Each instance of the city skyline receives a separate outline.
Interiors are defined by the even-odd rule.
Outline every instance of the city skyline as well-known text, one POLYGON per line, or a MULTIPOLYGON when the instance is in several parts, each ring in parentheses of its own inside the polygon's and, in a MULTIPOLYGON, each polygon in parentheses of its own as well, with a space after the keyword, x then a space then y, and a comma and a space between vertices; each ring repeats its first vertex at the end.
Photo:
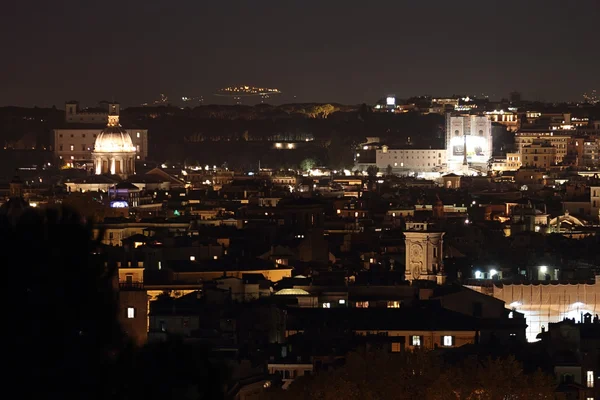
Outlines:
POLYGON ((576 101, 600 85, 596 70, 600 57, 593 49, 600 33, 594 17, 600 9, 597 1, 584 0, 570 6, 558 1, 493 1, 484 5, 471 1, 439 5, 433 11, 430 6, 403 2, 372 5, 333 1, 315 8, 316 4, 295 2, 285 5, 269 1, 251 5, 234 1, 223 4, 197 4, 183 0, 177 8, 165 8, 157 2, 139 2, 134 0, 118 6, 104 3, 88 4, 66 1, 61 9, 42 3, 32 7, 16 3, 8 5, 2 19, 5 56, 17 62, 0 65, 5 84, 0 97, 0 105, 57 106, 74 97, 86 104, 93 104, 100 98, 115 98, 126 106, 138 105, 156 98, 159 92, 174 96, 203 96, 206 103, 219 102, 211 95, 220 87, 243 84, 279 88, 283 94, 270 102, 326 102, 347 104, 372 103, 389 92, 403 98, 418 95, 485 94, 494 99, 506 98, 513 89, 522 92, 525 99, 549 101, 576 101))

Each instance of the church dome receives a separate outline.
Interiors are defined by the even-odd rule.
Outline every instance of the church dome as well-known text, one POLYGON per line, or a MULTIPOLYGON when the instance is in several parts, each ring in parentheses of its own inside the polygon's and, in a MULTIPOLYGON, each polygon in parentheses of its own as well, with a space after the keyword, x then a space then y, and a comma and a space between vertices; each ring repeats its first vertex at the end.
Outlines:
POLYGON ((136 148, 133 144, 132 140, 128 132, 121 127, 118 122, 118 118, 110 118, 113 116, 109 116, 109 123, 98 136, 94 145, 94 152, 111 153, 128 153, 135 152, 136 148))

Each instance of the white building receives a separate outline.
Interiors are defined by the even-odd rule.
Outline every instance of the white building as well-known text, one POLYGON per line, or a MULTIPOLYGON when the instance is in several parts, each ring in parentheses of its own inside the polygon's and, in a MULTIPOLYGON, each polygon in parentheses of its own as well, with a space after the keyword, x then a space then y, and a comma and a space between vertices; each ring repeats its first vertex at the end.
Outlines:
POLYGON ((431 172, 441 171, 445 162, 446 152, 444 149, 391 149, 385 145, 380 149, 376 150, 376 164, 380 171, 385 171, 390 166, 394 173, 431 172))
POLYGON ((508 307, 524 314, 527 322, 526 334, 528 341, 537 341, 536 337, 542 331, 542 327, 548 328, 550 322, 559 322, 568 317, 582 323, 582 316, 587 313, 594 315, 600 313, 600 276, 596 276, 595 281, 590 284, 571 282, 567 283, 553 282, 541 282, 510 284, 505 283, 492 286, 490 295, 505 302, 508 307))
POLYGON ((469 115, 453 115, 449 112, 446 119, 446 157, 449 171, 459 170, 465 161, 470 165, 487 168, 487 164, 492 155, 493 140, 492 136, 491 121, 487 116, 469 115))
MULTIPOLYGON (((101 103, 105 107, 81 110, 77 102, 70 102, 65 105, 65 123, 63 127, 54 129, 53 134, 54 138, 53 149, 55 157, 73 166, 92 163, 92 154, 97 136, 107 126, 109 114, 119 115, 120 107, 118 103, 101 103)), ((136 160, 143 160, 147 158, 148 150, 148 130, 131 127, 126 129, 136 149, 136 160)))

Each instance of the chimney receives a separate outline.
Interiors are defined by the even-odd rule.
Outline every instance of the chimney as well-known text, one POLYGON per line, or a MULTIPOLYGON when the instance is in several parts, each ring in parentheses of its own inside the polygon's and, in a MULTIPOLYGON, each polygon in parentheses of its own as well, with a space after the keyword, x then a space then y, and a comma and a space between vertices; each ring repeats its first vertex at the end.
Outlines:
POLYGON ((546 330, 545 326, 541 326, 541 332, 542 334, 545 333, 546 330))

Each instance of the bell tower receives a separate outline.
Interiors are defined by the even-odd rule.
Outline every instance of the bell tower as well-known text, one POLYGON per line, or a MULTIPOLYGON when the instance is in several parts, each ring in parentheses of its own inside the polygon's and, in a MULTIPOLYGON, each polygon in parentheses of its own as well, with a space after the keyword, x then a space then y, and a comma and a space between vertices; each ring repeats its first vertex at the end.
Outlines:
POLYGON ((444 232, 436 231, 405 231, 406 264, 405 279, 409 281, 420 280, 429 280, 444 284, 445 278, 443 271, 443 240, 444 232))

